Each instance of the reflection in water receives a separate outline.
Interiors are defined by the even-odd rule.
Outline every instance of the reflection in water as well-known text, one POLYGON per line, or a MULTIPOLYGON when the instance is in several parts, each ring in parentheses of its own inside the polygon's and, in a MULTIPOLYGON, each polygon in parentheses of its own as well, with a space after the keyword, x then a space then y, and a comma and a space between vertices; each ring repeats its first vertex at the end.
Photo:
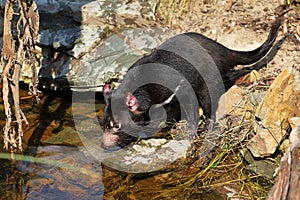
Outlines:
MULTIPOLYGON (((62 93, 49 94, 41 97, 41 101, 38 105, 33 99, 24 99, 21 104, 30 124, 29 128, 25 130, 24 137, 24 152, 20 154, 15 154, 12 161, 10 153, 4 152, 0 154, 1 163, 0 180, 0 199, 103 199, 104 187, 102 181, 102 169, 100 163, 95 161, 86 154, 80 142, 75 129, 72 121, 71 102, 71 92, 60 92, 62 93)), ((27 96, 26 91, 21 91, 21 97, 27 96)), ((2 117, 1 124, 4 124, 4 117, 2 117)))
MULTIPOLYGON (((76 199, 144 199, 184 199, 185 195, 185 188, 181 189, 176 188, 181 178, 185 176, 190 176, 186 164, 183 159, 178 163, 170 166, 165 173, 132 174, 117 171, 104 166, 99 161, 86 152, 94 146, 83 146, 77 130, 75 130, 74 113, 77 119, 81 119, 82 127, 87 127, 85 131, 90 132, 92 137, 97 131, 88 121, 96 124, 95 111, 100 115, 103 109, 102 99, 97 96, 93 98, 77 99, 76 111, 72 110, 70 105, 75 103, 70 101, 71 93, 62 92, 61 94, 57 93, 45 94, 38 105, 33 99, 26 99, 21 101, 22 108, 30 124, 29 128, 24 131, 24 153, 14 155, 14 162, 10 158, 10 154, 6 152, 0 153, 1 170, 0 171, 0 200, 5 199, 76 199), (95 107, 94 111, 87 110, 85 104, 91 104, 95 107), (169 190, 165 195, 164 190, 169 190)), ((205 194, 201 189, 193 194, 192 199, 226 199, 224 196, 211 190, 205 194)), ((5 121, 4 117, 0 115, 0 125, 3 125, 5 121)), ((27 91, 21 91, 21 97, 27 96, 27 91)), ((105 159, 106 153, 96 151, 105 159)), ((96 135, 92 138, 98 139, 96 135)), ((4 143, 0 141, 0 146, 4 143)), ((190 170, 196 172, 194 168, 190 170)), ((85 97, 90 96, 86 94, 85 97)))
MULTIPOLYGON (((7 177, 4 185, 6 186, 1 196, 5 196, 20 199, 42 199, 46 197, 46 199, 101 199, 103 195, 102 173, 100 164, 92 163, 90 159, 79 149, 75 147, 59 146, 51 145, 49 146, 39 147, 35 157, 20 155, 15 155, 15 161, 8 163, 7 159, 6 163, 7 170, 3 171, 7 177)), ((10 154, 0 154, 1 158, 5 158, 9 159, 10 154)))
POLYGON ((2 153, 0 162, 1 164, 0 183, 1 181, 0 189, 0 193, 1 199, 26 199, 28 195, 28 193, 26 187, 24 183, 28 180, 28 176, 24 173, 16 169, 13 161, 10 161, 6 159, 1 159, 4 158, 2 157, 10 159, 10 154, 6 153, 8 154, 3 154, 2 153))

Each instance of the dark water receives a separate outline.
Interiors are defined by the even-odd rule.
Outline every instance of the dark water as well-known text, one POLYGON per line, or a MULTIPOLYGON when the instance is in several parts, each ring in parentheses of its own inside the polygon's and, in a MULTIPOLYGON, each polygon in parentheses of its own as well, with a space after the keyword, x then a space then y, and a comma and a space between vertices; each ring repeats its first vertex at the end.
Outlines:
MULTIPOLYGON (((1 168, 0 175, 0 195, 1 199, 103 199, 104 187, 102 179, 102 170, 101 163, 88 154, 79 136, 78 136, 74 122, 72 103, 72 93, 68 91, 55 93, 51 92, 42 94, 40 103, 35 102, 34 98, 29 98, 26 89, 21 91, 21 106, 29 122, 29 128, 24 127, 24 151, 13 155, 4 150, 1 150, 0 157, 1 168)), ((93 98, 85 98, 77 100, 84 103, 93 105, 93 113, 89 113, 77 103, 76 108, 80 115, 80 119, 89 119, 97 124, 97 113, 100 109, 102 101, 97 95, 93 94, 93 98)), ((1 128, 5 122, 4 109, 2 104, 1 109, 1 128)), ((1 149, 3 149, 3 142, 1 139, 1 149)))
MULTIPOLYGON (((131 174, 118 171, 105 166, 100 160, 105 159, 105 154, 94 146, 99 146, 101 138, 98 117, 102 115, 103 107, 103 103, 102 94, 88 93, 73 93, 68 91, 58 92, 50 92, 44 91, 40 102, 36 103, 34 98, 28 97, 26 88, 21 90, 21 106, 29 122, 29 127, 24 127, 24 151, 13 155, 3 149, 3 140, 0 141, 1 148, 0 157, 0 200, 5 199, 54 199, 80 199, 122 199, 227 199, 216 191, 210 190, 205 193, 202 190, 187 197, 182 190, 172 190, 178 184, 174 180, 182 178, 182 172, 171 174, 171 171, 178 171, 176 166, 162 173, 150 174, 131 174)), ((5 121, 3 103, 0 108, 1 112, 0 119, 0 124, 3 128, 5 121)), ((184 170, 184 161, 180 165, 184 170)))

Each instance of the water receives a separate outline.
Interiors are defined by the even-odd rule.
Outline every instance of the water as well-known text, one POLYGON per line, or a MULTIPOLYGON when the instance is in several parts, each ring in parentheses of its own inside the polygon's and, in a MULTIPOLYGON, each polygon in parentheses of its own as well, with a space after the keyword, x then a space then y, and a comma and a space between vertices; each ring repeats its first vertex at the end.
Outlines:
MULTIPOLYGON (((189 169, 184 159, 180 160, 175 164, 169 166, 160 172, 142 173, 128 173, 111 168, 100 161, 107 159, 106 155, 111 155, 96 147, 101 141, 100 128, 97 117, 102 115, 104 105, 101 94, 87 93, 72 93, 67 91, 57 92, 44 92, 40 102, 36 103, 34 98, 28 98, 26 88, 21 90, 21 106, 29 122, 29 127, 24 129, 24 151, 13 155, 15 159, 11 159, 11 154, 3 150, 3 141, 0 141, 1 148, 0 157, 0 200, 7 199, 21 200, 26 199, 51 199, 55 200, 60 199, 90 200, 97 199, 208 199, 227 199, 217 191, 211 189, 206 192, 195 189, 176 188, 183 177, 188 176, 199 169, 189 169), (79 132, 86 134, 87 138, 83 138, 79 132)), ((1 107, 0 122, 2 128, 5 123, 4 109, 2 103, 1 107)), ((116 156, 113 160, 119 160, 116 156)))
MULTIPOLYGON (((29 127, 24 129, 24 151, 13 155, 15 159, 11 159, 12 155, 3 149, 0 154, 1 161, 0 182, 0 195, 1 199, 103 199, 104 187, 102 180, 102 170, 101 163, 89 156, 76 132, 72 114, 72 93, 67 91, 58 93, 47 93, 42 96, 40 103, 37 104, 33 98, 27 98, 27 90, 22 90, 20 95, 21 97, 21 106, 29 122, 29 127)), ((103 105, 101 100, 89 99, 84 99, 83 102, 88 103, 93 103, 97 108, 96 112, 103 105), (94 102, 97 101, 97 106, 94 102)), ((3 106, 1 108, 1 127, 5 122, 3 106)), ((82 112, 82 116, 88 118, 90 113, 82 112)), ((3 140, 0 145, 3 147, 3 140)))

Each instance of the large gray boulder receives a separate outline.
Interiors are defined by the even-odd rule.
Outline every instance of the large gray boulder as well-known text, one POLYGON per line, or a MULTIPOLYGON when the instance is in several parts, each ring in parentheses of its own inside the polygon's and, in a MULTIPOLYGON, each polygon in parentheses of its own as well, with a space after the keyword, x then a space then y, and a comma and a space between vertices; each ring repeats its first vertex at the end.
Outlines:
MULTIPOLYGON (((46 88, 57 90, 66 89, 70 88, 74 90, 101 90, 104 82, 114 80, 120 79, 131 65, 138 59, 149 52, 167 38, 173 34, 168 31, 161 29, 155 21, 155 9, 159 0, 132 0, 130 1, 118 0, 37 0, 36 1, 40 15, 40 26, 38 42, 38 52, 41 63, 39 67, 39 71, 40 85, 46 88)), ((22 81, 29 82, 31 75, 30 68, 23 68, 22 81)), ((2 1, 1 8, 2 12, 4 12, 5 1, 2 1)))

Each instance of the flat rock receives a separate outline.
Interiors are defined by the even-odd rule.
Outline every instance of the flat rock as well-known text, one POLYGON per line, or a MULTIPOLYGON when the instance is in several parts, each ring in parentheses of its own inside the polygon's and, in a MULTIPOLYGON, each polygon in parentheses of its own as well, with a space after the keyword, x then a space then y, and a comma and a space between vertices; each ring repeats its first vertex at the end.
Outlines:
POLYGON ((232 115, 242 114, 242 109, 238 109, 241 107, 239 106, 243 100, 243 98, 242 89, 239 87, 235 85, 229 89, 225 94, 220 97, 218 105, 218 108, 216 112, 216 118, 218 121, 221 120, 224 116, 229 114, 232 115))
POLYGON ((241 116, 241 120, 252 120, 253 118, 253 113, 255 112, 255 108, 256 108, 263 98, 265 94, 263 91, 256 91, 249 94, 248 91, 246 96, 245 94, 245 90, 238 86, 234 85, 224 94, 220 97, 218 104, 218 108, 216 112, 216 119, 219 124, 224 125, 225 125, 227 120, 226 119, 227 116, 241 116))
POLYGON ((257 134, 253 137, 248 145, 248 148, 255 157, 263 157, 272 155, 275 151, 280 143, 287 133, 287 129, 289 128, 288 118, 298 116, 300 116, 300 72, 293 68, 289 68, 282 71, 282 72, 274 81, 267 92, 263 100, 259 105, 256 111, 256 118, 260 120, 254 125, 254 129, 257 134))
MULTIPOLYGON (((151 52, 152 49, 156 47, 170 36, 163 33, 164 32, 155 21, 155 11, 159 0, 134 0, 130 1, 114 0, 36 0, 36 2, 40 16, 40 25, 38 39, 37 52, 40 63, 38 69, 40 81, 39 83, 43 88, 55 90, 62 90, 67 89, 101 91, 105 81, 120 79, 132 64, 145 54, 151 52)), ((21 80, 29 84, 31 80, 31 67, 28 65, 22 69, 21 80)), ((0 8, 4 13, 5 0, 0 4, 0 8)), ((4 22, 0 20, 0 24, 4 22)))
POLYGON ((46 144, 59 145, 65 145, 78 146, 82 146, 82 143, 80 138, 76 130, 70 127, 69 127, 64 128, 64 129, 53 136, 47 139, 42 141, 42 143, 46 144))
POLYGON ((164 169, 169 165, 181 158, 185 158, 187 149, 190 143, 190 140, 172 140, 168 141, 164 139, 151 139, 149 140, 141 140, 139 143, 122 150, 114 152, 110 152, 110 156, 102 161, 103 164, 111 168, 116 169, 123 172, 132 173, 148 173, 158 171, 164 169))

